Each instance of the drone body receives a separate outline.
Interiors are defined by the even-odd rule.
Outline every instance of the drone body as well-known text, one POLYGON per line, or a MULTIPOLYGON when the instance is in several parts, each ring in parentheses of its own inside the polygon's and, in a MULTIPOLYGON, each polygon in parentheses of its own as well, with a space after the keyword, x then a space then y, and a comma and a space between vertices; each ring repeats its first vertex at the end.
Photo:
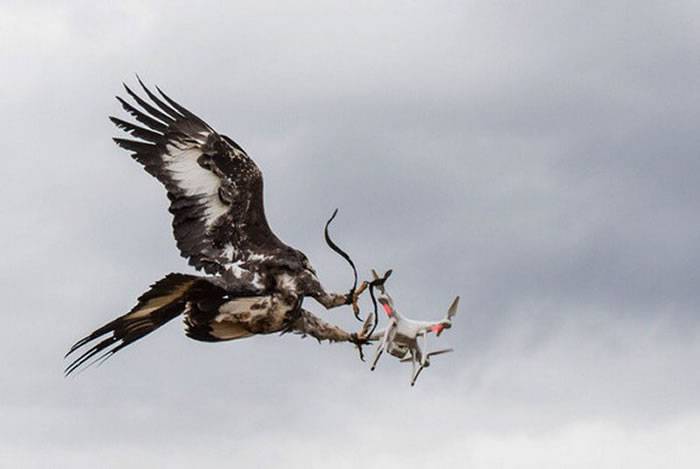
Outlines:
POLYGON ((411 386, 415 385, 416 380, 424 368, 430 366, 430 356, 451 352, 453 349, 443 349, 430 352, 428 348, 428 334, 435 333, 437 337, 446 329, 451 328, 452 320, 457 311, 459 302, 459 295, 455 298, 448 310, 446 318, 435 322, 414 320, 401 315, 393 305, 393 301, 382 286, 382 295, 378 300, 387 315, 389 322, 385 329, 374 334, 371 339, 379 339, 371 369, 375 369, 379 359, 384 351, 404 362, 411 362, 412 368, 411 386))

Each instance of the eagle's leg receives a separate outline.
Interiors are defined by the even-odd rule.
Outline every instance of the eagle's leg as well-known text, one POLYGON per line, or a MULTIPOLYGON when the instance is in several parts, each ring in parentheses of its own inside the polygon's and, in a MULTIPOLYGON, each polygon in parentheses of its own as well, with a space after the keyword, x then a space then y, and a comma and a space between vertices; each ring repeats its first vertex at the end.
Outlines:
POLYGON ((308 335, 315 338, 320 342, 326 340, 330 342, 349 342, 359 346, 365 344, 372 339, 360 337, 357 333, 350 333, 335 325, 329 323, 321 319, 310 312, 302 308, 301 313, 290 329, 291 331, 304 336, 308 335))
POLYGON ((360 287, 346 294, 338 293, 333 293, 327 292, 321 287, 310 295, 317 301, 327 309, 331 309, 337 307, 345 305, 352 305, 354 314, 358 317, 359 311, 358 300, 360 296, 366 289, 368 285, 368 282, 363 282, 360 287))
POLYGON ((356 317, 359 317, 360 308, 359 307, 358 302, 360 295, 369 287, 369 282, 363 281, 359 287, 352 292, 352 305, 353 311, 356 317))
POLYGON ((347 294, 324 292, 312 295, 313 298, 327 309, 330 309, 349 304, 347 294))

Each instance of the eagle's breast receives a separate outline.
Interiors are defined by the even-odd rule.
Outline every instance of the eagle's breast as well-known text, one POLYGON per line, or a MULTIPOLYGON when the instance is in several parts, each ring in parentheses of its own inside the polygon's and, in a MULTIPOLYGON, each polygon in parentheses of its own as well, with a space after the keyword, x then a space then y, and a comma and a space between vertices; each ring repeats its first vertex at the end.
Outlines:
POLYGON ((298 306, 296 301, 291 301, 282 295, 265 296, 235 299, 221 305, 213 321, 212 328, 215 336, 218 330, 225 330, 235 325, 243 326, 247 332, 255 334, 264 334, 281 331, 289 321, 290 316, 294 313, 298 306))

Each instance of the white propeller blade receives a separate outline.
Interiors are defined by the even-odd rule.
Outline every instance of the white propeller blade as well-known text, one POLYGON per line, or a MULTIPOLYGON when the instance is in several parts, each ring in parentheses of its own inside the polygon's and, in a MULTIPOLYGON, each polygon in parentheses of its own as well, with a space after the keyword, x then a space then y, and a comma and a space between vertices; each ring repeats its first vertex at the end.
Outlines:
POLYGON ((365 338, 367 336, 374 325, 374 315, 372 314, 367 314, 367 316, 360 330, 360 333, 358 334, 361 338, 365 338))
POLYGON ((456 315, 458 308, 460 298, 458 295, 453 301, 451 305, 448 310, 447 317, 448 320, 450 320, 456 315))
POLYGON ((431 352, 426 355, 426 357, 430 357, 436 355, 452 352, 455 351, 451 348, 447 349, 443 349, 431 352))

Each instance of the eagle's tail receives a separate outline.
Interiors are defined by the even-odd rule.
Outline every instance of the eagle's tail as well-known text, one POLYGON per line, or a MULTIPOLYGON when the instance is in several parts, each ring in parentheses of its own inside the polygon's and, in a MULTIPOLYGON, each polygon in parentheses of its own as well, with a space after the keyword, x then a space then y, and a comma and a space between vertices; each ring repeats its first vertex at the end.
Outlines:
POLYGON ((161 280, 152 285, 149 290, 138 299, 138 304, 128 313, 119 317, 99 328, 73 345, 66 355, 67 357, 80 349, 96 340, 101 339, 90 348, 86 350, 69 364, 64 371, 67 376, 89 361, 94 358, 88 365, 105 360, 123 348, 155 330, 184 312, 188 300, 192 298, 198 285, 203 282, 212 285, 201 277, 183 274, 171 273, 161 280))

